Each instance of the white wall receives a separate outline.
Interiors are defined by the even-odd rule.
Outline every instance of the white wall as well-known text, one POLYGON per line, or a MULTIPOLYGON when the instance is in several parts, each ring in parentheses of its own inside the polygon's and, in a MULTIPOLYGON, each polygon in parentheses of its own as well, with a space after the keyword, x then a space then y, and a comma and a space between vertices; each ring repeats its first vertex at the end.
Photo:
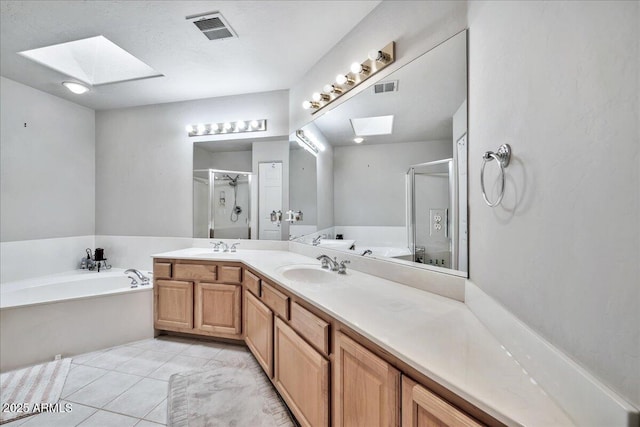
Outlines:
POLYGON ((406 173, 410 165, 452 157, 452 141, 430 141, 420 142, 369 145, 365 143, 358 145, 340 146, 334 147, 334 218, 336 226, 404 226, 406 222, 406 173))
POLYGON ((251 158, 252 154, 251 150, 243 151, 221 152, 214 152, 208 151, 194 144, 194 155, 193 159, 194 165, 194 169, 216 169, 242 171, 246 171, 251 172, 252 164, 251 158))
POLYGON ((2 195, 0 206, 0 241, 6 242, 11 241, 89 235, 93 235, 95 231, 95 118, 94 111, 5 78, 0 77, 0 191, 2 195))
POLYGON ((290 174, 289 178, 290 204, 290 209, 303 211, 303 220, 295 223, 295 226, 311 226, 315 229, 317 221, 317 177, 316 158, 304 149, 300 148, 290 148, 290 174))
MULTIPOLYGON (((186 124, 234 121, 239 118, 254 119, 266 118, 268 122, 267 131, 260 134, 260 138, 287 135, 288 109, 288 91, 270 92, 181 102, 96 112, 96 234, 113 235, 190 237, 192 233, 192 190, 193 140, 198 138, 189 138, 185 131, 186 124)), ((243 134, 244 139, 256 140, 256 133, 243 134)))
POLYGON ((639 105, 639 2, 469 2, 470 52, 469 112, 470 274, 474 282, 541 334, 635 404, 640 405, 640 262, 639 105), (487 150, 495 150, 504 142, 512 145, 514 158, 508 169, 506 195, 501 206, 491 210, 481 199, 479 178, 482 154, 487 150))

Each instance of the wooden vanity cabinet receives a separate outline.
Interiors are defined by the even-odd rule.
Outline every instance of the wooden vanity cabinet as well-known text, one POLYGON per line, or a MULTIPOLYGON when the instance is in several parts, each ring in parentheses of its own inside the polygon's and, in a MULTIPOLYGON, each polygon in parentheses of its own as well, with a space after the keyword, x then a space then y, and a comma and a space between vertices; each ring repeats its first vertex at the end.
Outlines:
POLYGON ((189 329, 193 328, 193 283, 189 282, 172 280, 162 280, 156 279, 154 289, 154 324, 156 328, 174 330, 189 329))
POLYGON ((274 316, 272 311, 254 295, 246 289, 244 292, 244 320, 245 342, 259 363, 270 378, 273 378, 273 328, 274 316))
POLYGON ((329 412, 329 361, 304 340, 280 318, 275 319, 275 328, 274 359, 275 363, 274 374, 274 383, 298 421, 303 426, 328 426, 330 421, 329 412))
POLYGON ((240 285, 221 283, 223 284, 199 282, 195 286, 194 311, 194 328, 198 331, 211 333, 222 337, 227 336, 231 338, 240 338, 242 330, 242 317, 241 308, 242 288, 240 285))
POLYGON ((171 259, 157 259, 154 263, 154 323, 155 329, 235 339, 242 339, 242 265, 171 259))
POLYGON ((400 372, 387 362, 341 332, 335 332, 335 351, 333 363, 333 425, 337 427, 345 427, 360 426, 364 427, 385 426, 392 427, 399 426, 400 420, 400 372))
POLYGON ((428 390, 424 387, 408 377, 402 376, 402 427, 481 427, 482 425, 442 399, 428 390))

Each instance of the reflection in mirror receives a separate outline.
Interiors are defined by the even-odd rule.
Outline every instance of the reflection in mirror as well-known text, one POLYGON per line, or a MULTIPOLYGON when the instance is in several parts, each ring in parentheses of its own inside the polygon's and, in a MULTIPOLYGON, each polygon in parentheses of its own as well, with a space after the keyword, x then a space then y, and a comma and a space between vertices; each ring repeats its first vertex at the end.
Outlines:
POLYGON ((229 171, 210 169, 193 170, 194 226, 194 237, 201 238, 240 239, 250 239, 250 232, 249 204, 251 191, 251 173, 242 171, 229 171))
POLYGON ((193 159, 194 168, 193 173, 193 238, 243 239, 251 238, 252 229, 250 211, 252 167, 252 149, 251 142, 235 141, 218 141, 214 142, 198 142, 194 144, 193 159))
POLYGON ((466 32, 462 32, 396 71, 330 111, 322 114, 301 130, 313 133, 327 144, 328 150, 317 157, 317 231, 295 240, 405 263, 416 263, 463 272, 467 271, 466 171, 467 93, 466 32), (331 164, 331 173, 326 173, 327 164, 331 164), (330 210, 332 215, 320 215, 330 210), (332 153, 328 162, 326 152, 332 153))

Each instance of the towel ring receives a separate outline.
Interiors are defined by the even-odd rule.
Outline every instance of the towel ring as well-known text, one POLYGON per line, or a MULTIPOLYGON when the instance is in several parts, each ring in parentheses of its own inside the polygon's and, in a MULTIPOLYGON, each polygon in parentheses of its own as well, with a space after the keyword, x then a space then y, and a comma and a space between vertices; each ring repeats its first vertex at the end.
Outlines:
POLYGON ((481 186, 483 199, 489 207, 494 207, 500 204, 504 195, 505 185, 505 168, 509 165, 511 153, 511 149, 508 144, 504 144, 499 147, 498 152, 488 151, 483 155, 483 163, 481 169, 481 186), (498 199, 494 202, 490 202, 487 197, 485 188, 484 177, 484 172, 486 164, 492 160, 496 160, 500 168, 500 189, 498 199))

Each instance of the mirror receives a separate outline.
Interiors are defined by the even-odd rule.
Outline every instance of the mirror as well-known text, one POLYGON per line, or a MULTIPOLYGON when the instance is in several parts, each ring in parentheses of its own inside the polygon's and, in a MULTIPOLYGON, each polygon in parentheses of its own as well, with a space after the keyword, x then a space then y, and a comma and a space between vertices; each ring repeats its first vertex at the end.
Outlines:
MULTIPOLYGON (((467 102, 467 36, 465 30, 392 73, 331 110, 318 113, 314 121, 299 130, 328 147, 325 151, 316 153, 316 231, 294 240, 400 262, 444 268, 455 274, 466 276, 467 267, 467 102), (359 144, 353 141, 358 136, 364 139, 359 144)), ((291 205, 299 202, 292 198, 291 205)))
POLYGON ((252 234, 251 213, 252 155, 251 146, 234 141, 230 143, 224 143, 199 142, 194 144, 193 197, 193 238, 242 239, 250 239, 252 234))
POLYGON ((289 164, 289 205, 291 210, 303 212, 302 219, 291 223, 289 227, 289 238, 292 240, 317 232, 317 217, 316 213, 317 197, 317 178, 316 157, 298 144, 297 141, 290 141, 289 164))

